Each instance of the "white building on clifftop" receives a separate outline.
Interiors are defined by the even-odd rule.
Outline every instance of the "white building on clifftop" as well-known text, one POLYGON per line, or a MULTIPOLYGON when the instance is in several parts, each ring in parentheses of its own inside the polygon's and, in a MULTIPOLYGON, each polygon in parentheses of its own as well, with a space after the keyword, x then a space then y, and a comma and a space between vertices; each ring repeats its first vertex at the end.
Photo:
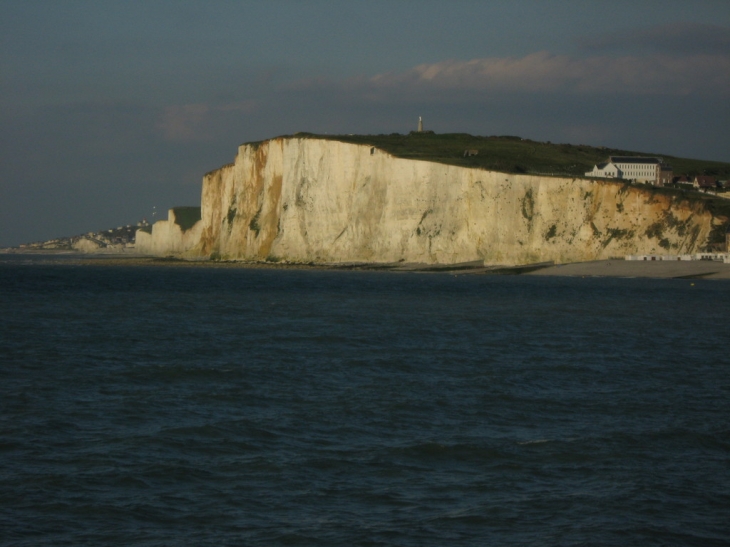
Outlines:
POLYGON ((610 156, 607 162, 595 165, 592 171, 586 172, 585 177, 615 178, 629 180, 635 182, 644 182, 655 184, 660 183, 662 168, 668 168, 663 165, 661 158, 654 157, 610 156))

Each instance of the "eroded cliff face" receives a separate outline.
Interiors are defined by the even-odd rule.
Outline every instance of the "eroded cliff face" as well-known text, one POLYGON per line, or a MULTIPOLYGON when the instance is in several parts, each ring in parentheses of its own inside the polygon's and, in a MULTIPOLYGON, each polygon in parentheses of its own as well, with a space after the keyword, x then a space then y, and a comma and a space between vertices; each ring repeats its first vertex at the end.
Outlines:
POLYGON ((483 259, 486 264, 520 264, 553 260, 561 263, 614 257, 639 253, 692 253, 705 245, 713 224, 713 216, 700 205, 635 186, 603 181, 507 174, 397 158, 371 147, 316 139, 283 138, 240 147, 235 162, 205 176, 202 190, 200 239, 193 252, 201 256, 236 259, 260 259, 331 263, 372 262, 455 263, 483 259))
POLYGON ((143 254, 158 256, 169 256, 196 257, 200 256, 196 249, 199 245, 203 226, 202 221, 198 221, 190 229, 184 230, 177 221, 174 209, 169 209, 168 214, 168 220, 162 220, 153 224, 151 234, 141 230, 136 231, 135 240, 135 252, 143 254))

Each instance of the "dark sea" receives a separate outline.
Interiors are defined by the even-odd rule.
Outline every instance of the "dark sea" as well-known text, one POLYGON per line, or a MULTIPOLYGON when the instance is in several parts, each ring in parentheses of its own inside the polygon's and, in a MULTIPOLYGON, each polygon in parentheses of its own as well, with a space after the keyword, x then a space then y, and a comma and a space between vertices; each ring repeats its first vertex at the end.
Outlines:
POLYGON ((222 546, 461 546, 548 545, 604 546, 730 545, 730 283, 724 281, 538 277, 151 266, 75 265, 71 259, 0 255, 0 544, 4 546, 222 546))

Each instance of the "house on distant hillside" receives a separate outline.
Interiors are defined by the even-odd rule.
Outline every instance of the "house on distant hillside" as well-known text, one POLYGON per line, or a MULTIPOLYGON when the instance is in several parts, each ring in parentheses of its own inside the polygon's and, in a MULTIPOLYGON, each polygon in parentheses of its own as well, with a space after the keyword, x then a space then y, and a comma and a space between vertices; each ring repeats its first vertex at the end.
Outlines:
POLYGON ((592 171, 586 172, 585 176, 589 177, 616 178, 638 182, 650 183, 656 185, 662 185, 672 180, 672 167, 662 163, 662 159, 654 157, 610 156, 607 162, 595 165, 592 171))
POLYGON ((670 185, 672 182, 674 177, 673 170, 671 166, 665 164, 661 164, 659 168, 659 176, 658 185, 663 186, 670 185))
POLYGON ((609 161, 595 165, 592 171, 585 173, 585 176, 591 177, 608 178, 621 178, 617 166, 609 161))
POLYGON ((694 177, 692 183, 693 187, 700 190, 704 190, 706 192, 709 190, 715 190, 718 186, 716 180, 713 176, 705 175, 698 175, 694 177))

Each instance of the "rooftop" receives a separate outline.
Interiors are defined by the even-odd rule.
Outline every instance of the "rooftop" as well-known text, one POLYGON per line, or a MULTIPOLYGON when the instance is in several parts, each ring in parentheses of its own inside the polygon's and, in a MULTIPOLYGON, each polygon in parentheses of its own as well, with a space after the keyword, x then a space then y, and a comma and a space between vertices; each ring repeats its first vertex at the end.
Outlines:
POLYGON ((663 159, 655 157, 629 156, 611 156, 610 161, 614 163, 626 163, 649 164, 661 164, 663 159))

